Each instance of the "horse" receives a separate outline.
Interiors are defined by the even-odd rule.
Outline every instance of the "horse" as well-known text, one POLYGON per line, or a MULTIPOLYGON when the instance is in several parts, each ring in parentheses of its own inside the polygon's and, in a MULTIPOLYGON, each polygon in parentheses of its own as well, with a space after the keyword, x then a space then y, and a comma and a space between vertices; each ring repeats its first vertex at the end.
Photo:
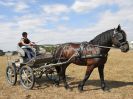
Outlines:
POLYGON ((66 80, 66 74, 65 76, 66 69, 69 65, 69 64, 73 63, 77 65, 80 65, 87 66, 86 72, 84 77, 82 81, 79 83, 78 88, 79 91, 83 91, 83 86, 84 88, 85 83, 88 79, 94 69, 94 68, 98 67, 99 74, 101 82, 101 89, 104 91, 108 89, 106 86, 104 79, 104 69, 106 61, 107 61, 108 55, 109 50, 113 47, 120 49, 123 52, 128 52, 129 48, 129 45, 127 39, 126 34, 124 30, 122 30, 120 25, 117 26, 119 27, 112 29, 108 30, 104 32, 103 32, 95 37, 95 38, 88 42, 74 43, 66 43, 62 44, 58 47, 57 48, 55 52, 54 51, 54 56, 55 62, 63 62, 69 60, 71 61, 64 63, 66 64, 61 64, 60 66, 56 66, 56 68, 58 75, 59 78, 58 79, 56 82, 56 83, 58 86, 61 80, 62 80, 66 89, 68 89, 70 88, 66 80))

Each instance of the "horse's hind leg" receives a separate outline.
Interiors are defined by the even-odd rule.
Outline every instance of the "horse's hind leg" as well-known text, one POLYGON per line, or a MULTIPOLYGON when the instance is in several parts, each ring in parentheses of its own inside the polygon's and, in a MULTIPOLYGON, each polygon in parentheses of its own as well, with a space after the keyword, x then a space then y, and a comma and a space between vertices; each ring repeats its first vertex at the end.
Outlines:
POLYGON ((55 68, 57 73, 57 77, 59 78, 55 79, 55 81, 54 82, 56 86, 59 86, 60 80, 61 67, 57 66, 55 68))
POLYGON ((63 81, 65 89, 68 89, 69 87, 69 86, 66 80, 66 73, 65 75, 66 71, 66 67, 67 68, 69 64, 65 64, 67 65, 64 65, 61 67, 61 71, 60 76, 63 81))
POLYGON ((56 67, 56 70, 58 75, 58 79, 56 79, 55 84, 58 85, 59 85, 61 80, 63 81, 65 89, 68 89, 69 87, 68 83, 67 85, 66 77, 65 72, 66 74, 66 69, 69 64, 67 64, 60 66, 56 67))
POLYGON ((87 81, 90 76, 92 72, 95 67, 96 66, 90 65, 92 66, 88 66, 86 72, 85 76, 82 82, 78 85, 78 89, 79 91, 83 91, 83 86, 84 86, 86 81, 87 81))
POLYGON ((102 90, 106 91, 107 90, 109 89, 107 88, 104 80, 104 65, 100 65, 99 67, 98 65, 98 69, 101 82, 101 86, 102 90))

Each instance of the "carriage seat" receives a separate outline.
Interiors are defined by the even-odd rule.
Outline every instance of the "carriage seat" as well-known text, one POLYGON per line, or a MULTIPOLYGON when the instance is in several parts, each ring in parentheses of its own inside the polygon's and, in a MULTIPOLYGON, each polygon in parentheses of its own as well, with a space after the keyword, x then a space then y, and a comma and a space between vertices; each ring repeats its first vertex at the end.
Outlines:
POLYGON ((35 58, 37 54, 36 49, 29 46, 20 46, 19 43, 17 47, 18 55, 20 57, 21 63, 24 63, 29 61, 28 57, 24 50, 24 48, 31 48, 34 53, 35 53, 35 58))
POLYGON ((25 53, 23 49, 19 46, 17 46, 18 55, 22 57, 25 57, 25 53))

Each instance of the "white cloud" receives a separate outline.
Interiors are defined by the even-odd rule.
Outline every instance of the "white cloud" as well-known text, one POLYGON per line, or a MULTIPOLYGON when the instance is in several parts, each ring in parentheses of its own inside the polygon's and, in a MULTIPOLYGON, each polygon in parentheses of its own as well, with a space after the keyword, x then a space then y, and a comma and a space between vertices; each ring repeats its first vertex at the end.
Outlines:
POLYGON ((5 1, 0 1, 0 5, 2 5, 6 7, 8 7, 14 11, 17 12, 27 12, 29 7, 28 2, 23 0, 24 1, 12 1, 9 0, 5 1))
POLYGON ((19 36, 17 31, 12 29, 13 24, 11 23, 4 23, 0 24, 0 29, 1 27, 0 34, 1 35, 0 42, 0 49, 3 49, 7 51, 8 49, 11 50, 15 49, 16 47, 16 42, 18 42, 18 36, 19 36))
POLYGON ((26 3, 22 2, 19 2, 15 4, 14 7, 14 8, 16 12, 20 12, 27 11, 27 10, 29 7, 26 3))
POLYGON ((75 2, 71 7, 72 11, 73 9, 74 11, 79 13, 80 12, 88 12, 98 7, 99 6, 106 4, 106 5, 109 4, 107 5, 116 4, 122 9, 125 8, 123 9, 127 8, 125 9, 133 8, 133 4, 132 0, 125 0, 127 1, 123 0, 75 0, 75 2))
MULTIPOLYGON (((66 16, 62 17, 64 16, 58 17, 60 16, 50 16, 38 15, 30 14, 28 15, 24 15, 20 17, 14 17, 11 21, 5 22, 6 21, 2 22, 1 22, 0 26, 1 30, 0 29, 0 34, 2 37, 0 39, 0 49, 3 49, 7 51, 8 50, 16 50, 16 45, 18 41, 19 41, 21 37, 21 33, 25 31, 28 32, 31 39, 32 41, 32 39, 36 41, 38 41, 42 39, 46 39, 44 40, 48 42, 47 43, 51 42, 53 37, 53 35, 58 35, 58 36, 60 35, 57 30, 46 29, 45 26, 47 23, 52 22, 54 23, 55 22, 59 20, 60 20, 60 18, 63 20, 68 20, 66 16), (58 32, 55 32, 56 31, 58 32)), ((53 42, 58 41, 58 37, 54 39, 53 38, 53 42)), ((2 15, 1 18, 4 18, 2 15)))
POLYGON ((86 2, 78 1, 76 1, 72 7, 73 10, 77 12, 84 12, 85 10, 85 12, 89 10, 90 10, 96 6, 96 5, 93 4, 89 2, 84 1, 86 2))
POLYGON ((2 15, 0 15, 0 19, 5 19, 6 16, 2 15))
MULTIPOLYGON (((36 14, 32 14, 30 13, 25 15, 19 16, 18 17, 14 16, 13 19, 8 22, 4 22, 2 21, 0 25, 1 30, 0 31, 0 35, 2 36, 0 39, 0 49, 8 50, 12 50, 16 49, 16 45, 20 38, 21 38, 21 34, 24 30, 25 31, 29 33, 29 37, 34 41, 45 40, 42 42, 40 42, 41 44, 46 43, 44 44, 53 43, 73 42, 78 41, 88 41, 90 40, 100 33, 113 28, 117 27, 118 24, 121 24, 123 29, 126 31, 130 40, 133 38, 132 32, 133 30, 132 25, 133 27, 133 12, 132 14, 133 8, 133 4, 132 0, 126 0, 126 2, 123 0, 76 0, 76 2, 69 8, 68 6, 61 4, 44 5, 43 8, 42 6, 44 12, 40 12, 36 14), (98 7, 99 6, 103 4, 114 4, 114 3, 118 5, 119 6, 119 10, 117 12, 113 13, 105 9, 106 10, 99 15, 100 19, 98 22, 91 26, 86 27, 88 28, 71 28, 71 23, 69 23, 69 27, 65 25, 65 23, 58 23, 59 20, 68 20, 73 21, 70 16, 68 18, 71 9, 79 13, 88 11, 87 12, 98 7), (45 24, 46 25, 51 22, 51 23, 56 24, 57 22, 58 24, 54 30, 54 28, 50 29, 45 28, 45 24), (63 13, 67 13, 68 16, 67 16, 63 13)), ((0 3, 1 4, 5 5, 3 6, 13 7, 14 10, 22 12, 26 10, 26 9, 30 9, 27 2, 25 0, 24 4, 20 6, 18 4, 18 8, 17 5, 15 5, 19 3, 10 2, 6 3, 1 3, 1 0, 0 3)), ((3 19, 7 16, 1 15, 0 14, 0 19, 3 19)), ((82 24, 85 25, 87 24, 82 24)))
POLYGON ((4 6, 9 6, 7 7, 12 6, 16 3, 9 1, 0 1, 0 4, 4 6))
POLYGON ((65 13, 69 11, 69 9, 66 5, 60 4, 54 4, 52 5, 45 5, 42 7, 45 13, 48 14, 54 14, 58 15, 62 13, 65 13))
POLYGON ((28 30, 37 28, 37 27, 42 25, 43 24, 45 23, 42 23, 42 20, 37 18, 36 19, 34 18, 31 19, 19 20, 18 23, 18 28, 21 30, 28 30))
POLYGON ((104 31, 105 30, 113 28, 116 28, 118 24, 121 24, 123 29, 127 32, 128 40, 131 40, 133 37, 133 35, 131 35, 133 30, 132 25, 133 27, 133 12, 132 14, 133 8, 133 4, 132 0, 125 0, 127 1, 123 0, 76 0, 74 4, 73 4, 71 8, 78 13, 79 13, 83 12, 82 13, 91 11, 101 5, 106 4, 115 4, 119 7, 118 11, 113 13, 114 12, 110 12, 110 11, 105 9, 105 11, 101 13, 99 17, 100 17, 99 21, 97 23, 90 27, 88 27, 89 29, 94 31, 94 32, 98 33, 99 30, 99 33, 104 31))
POLYGON ((74 42, 85 41, 89 41, 92 37, 89 35, 93 32, 89 32, 89 30, 87 29, 78 29, 68 28, 65 26, 57 26, 57 27, 56 29, 52 29, 48 30, 50 29, 45 29, 39 28, 34 31, 37 33, 32 34, 32 40, 37 41, 42 40, 42 41, 38 43, 40 44, 56 44, 70 42, 74 42))
POLYGON ((115 3, 113 1, 115 0, 76 0, 74 4, 72 5, 71 9, 75 11, 76 12, 87 12, 91 11, 91 10, 96 8, 97 7, 102 4, 110 4, 115 3))
MULTIPOLYGON (((121 24, 123 29, 127 32, 127 36, 128 35, 132 33, 133 29, 131 32, 131 29, 133 25, 133 15, 132 11, 133 9, 133 5, 132 0, 130 3, 130 0, 126 1, 126 2, 123 0, 121 0, 121 4, 119 0, 116 2, 120 8, 119 11, 115 12, 117 13, 112 13, 109 11, 105 11, 105 12, 101 14, 101 18, 97 24, 96 23, 94 27, 96 28, 96 29, 101 31, 107 29, 111 28, 115 27, 114 28, 119 24, 121 24)), ((131 40, 133 36, 131 35, 127 37, 129 38, 127 39, 131 40)))

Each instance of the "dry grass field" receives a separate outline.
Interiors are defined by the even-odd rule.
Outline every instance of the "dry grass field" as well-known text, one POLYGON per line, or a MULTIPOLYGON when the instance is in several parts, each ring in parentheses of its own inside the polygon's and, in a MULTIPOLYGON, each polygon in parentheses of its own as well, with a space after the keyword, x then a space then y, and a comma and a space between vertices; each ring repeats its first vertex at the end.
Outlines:
POLYGON ((100 88, 100 84, 98 72, 97 68, 94 70, 90 78, 87 82, 82 93, 78 92, 77 87, 78 83, 83 79, 85 72, 86 67, 84 66, 77 66, 73 64, 70 65, 72 66, 69 66, 66 73, 68 78, 67 79, 69 83, 72 90, 65 90, 62 84, 58 87, 55 86, 49 81, 44 77, 38 80, 37 83, 33 89, 34 90, 26 90, 17 82, 16 86, 11 86, 6 82, 5 75, 6 61, 6 57, 0 57, 0 99, 133 99, 133 51, 129 51, 128 53, 123 53, 119 51, 121 50, 111 50, 109 53, 109 55, 107 63, 105 65, 105 79, 107 84, 110 89, 110 92, 103 92, 100 88), (42 86, 38 86, 38 84, 40 85, 42 86))

